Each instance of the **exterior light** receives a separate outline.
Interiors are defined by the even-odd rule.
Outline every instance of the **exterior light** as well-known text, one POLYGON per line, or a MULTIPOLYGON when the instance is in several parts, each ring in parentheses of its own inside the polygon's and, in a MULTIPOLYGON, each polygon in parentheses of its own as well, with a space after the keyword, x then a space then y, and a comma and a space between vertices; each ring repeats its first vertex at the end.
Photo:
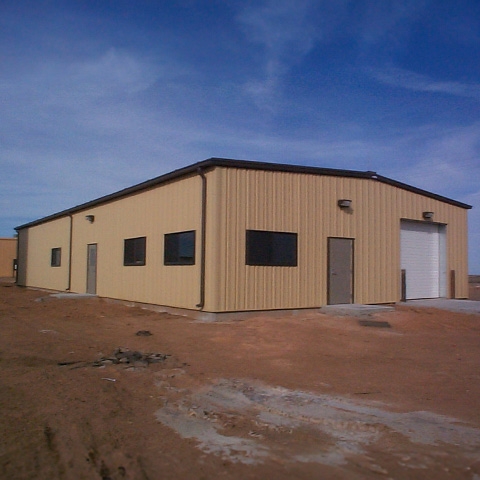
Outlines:
POLYGON ((88 222, 93 223, 95 219, 95 216, 93 215, 86 215, 85 218, 88 222))
POLYGON ((340 208, 345 209, 350 208, 352 201, 348 199, 342 199, 338 200, 338 205, 340 208))
POLYGON ((432 219, 434 214, 435 213, 430 211, 427 211, 423 212, 423 218, 427 220, 432 219))

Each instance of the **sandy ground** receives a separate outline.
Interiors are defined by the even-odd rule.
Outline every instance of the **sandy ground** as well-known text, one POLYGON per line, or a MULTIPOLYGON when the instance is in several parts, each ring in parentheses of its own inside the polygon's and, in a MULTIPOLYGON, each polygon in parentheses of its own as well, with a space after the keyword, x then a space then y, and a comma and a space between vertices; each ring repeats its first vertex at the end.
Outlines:
POLYGON ((196 322, 186 318, 129 308, 99 299, 51 299, 44 293, 0 284, 0 479, 265 479, 310 478, 480 479, 480 316, 404 307, 366 319, 387 322, 392 328, 360 327, 358 319, 309 313, 289 318, 274 316, 213 324, 196 322), (148 363, 146 353, 168 354, 160 363, 148 363), (137 336, 138 331, 150 331, 151 336, 137 336))

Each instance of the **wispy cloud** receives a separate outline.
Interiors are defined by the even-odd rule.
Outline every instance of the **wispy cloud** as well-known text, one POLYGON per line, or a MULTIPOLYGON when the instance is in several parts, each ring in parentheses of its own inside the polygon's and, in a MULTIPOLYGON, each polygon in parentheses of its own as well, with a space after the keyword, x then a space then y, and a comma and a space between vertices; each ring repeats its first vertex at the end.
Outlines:
POLYGON ((199 138, 192 123, 175 117, 170 111, 152 107, 144 98, 145 93, 161 81, 168 84, 186 73, 174 64, 165 65, 132 53, 116 49, 110 49, 100 55, 80 60, 55 60, 51 58, 33 68, 28 73, 11 70, 0 76, 0 95, 3 99, 0 135, 1 150, 0 159, 0 209, 4 212, 21 209, 24 216, 34 218, 96 197, 170 170, 185 162, 183 145, 199 138))
POLYGON ((394 67, 385 69, 370 69, 369 72, 372 77, 383 84, 419 92, 437 93, 469 98, 480 101, 480 84, 472 84, 455 81, 448 81, 436 80, 424 75, 409 71, 404 69, 394 67))
POLYGON ((251 5, 240 12, 237 19, 248 40, 260 46, 261 50, 260 61, 262 72, 258 77, 248 82, 245 86, 245 90, 259 106, 265 107, 271 106, 275 96, 281 87, 281 79, 285 72, 295 63, 300 61, 312 48, 316 41, 323 33, 319 25, 315 25, 310 15, 315 2, 311 0, 263 0, 265 1, 251 5))

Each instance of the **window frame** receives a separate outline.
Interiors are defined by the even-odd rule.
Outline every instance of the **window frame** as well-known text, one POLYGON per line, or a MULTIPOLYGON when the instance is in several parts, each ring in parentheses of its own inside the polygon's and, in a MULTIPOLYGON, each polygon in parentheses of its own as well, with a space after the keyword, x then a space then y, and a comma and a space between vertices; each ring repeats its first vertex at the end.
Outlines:
POLYGON ((164 266, 178 266, 195 265, 196 249, 196 230, 190 230, 186 231, 168 233, 164 234, 164 266), (189 258, 189 260, 181 260, 180 253, 180 240, 181 236, 187 234, 193 234, 193 246, 192 244, 193 251, 193 255, 188 257, 182 257, 185 258, 189 258), (175 258, 173 261, 171 258, 171 249, 168 244, 174 238, 179 239, 174 246, 176 250, 175 252, 175 258))
POLYGON ((246 265, 251 266, 286 267, 298 267, 298 232, 271 231, 267 230, 255 230, 251 229, 246 231, 245 260, 246 265), (279 245, 275 245, 275 239, 280 237, 293 239, 294 252, 290 252, 288 256, 278 251, 279 245), (256 252, 254 246, 259 241, 258 237, 263 235, 266 238, 268 245, 263 244, 263 250, 258 248, 256 252), (259 259, 262 253, 265 254, 268 251, 270 255, 261 260, 259 259))
POLYGON ((55 247, 51 249, 51 267, 60 267, 61 265, 61 247, 55 247))
POLYGON ((124 249, 123 262, 123 266, 146 266, 146 236, 142 236, 140 237, 136 237, 132 238, 124 239, 124 249), (133 261, 127 261, 127 242, 133 242, 133 261), (143 241, 139 244, 143 247, 143 259, 139 260, 135 260, 136 254, 136 250, 138 241, 143 241))

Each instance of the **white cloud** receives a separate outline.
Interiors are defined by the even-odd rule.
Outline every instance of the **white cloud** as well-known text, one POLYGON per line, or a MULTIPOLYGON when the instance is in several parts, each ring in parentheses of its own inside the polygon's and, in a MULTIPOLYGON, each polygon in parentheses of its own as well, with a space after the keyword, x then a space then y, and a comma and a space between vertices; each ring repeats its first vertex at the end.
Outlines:
POLYGON ((453 196, 464 195, 477 189, 480 184, 480 122, 464 127, 450 128, 434 126, 426 127, 422 132, 423 141, 418 144, 416 148, 411 147, 403 153, 404 157, 412 156, 413 162, 408 162, 405 157, 399 166, 390 165, 390 169, 394 171, 394 175, 400 175, 406 182, 437 193, 453 196))
POLYGON ((480 85, 464 83, 456 81, 446 81, 436 80, 424 75, 413 72, 403 69, 391 67, 383 70, 377 69, 373 69, 369 70, 370 74, 378 81, 384 84, 414 91, 419 92, 438 93, 474 99, 480 102, 480 85))
POLYGON ((238 15, 237 19, 247 39, 261 47, 262 67, 261 75, 245 84, 245 90, 260 107, 272 109, 275 97, 281 88, 281 79, 285 72, 294 64, 301 61, 306 54, 311 50, 317 40, 323 33, 321 28, 313 23, 310 14, 315 3, 311 0, 265 0, 259 4, 255 3, 245 9, 238 15))
MULTIPOLYGON (((74 61, 47 60, 26 73, 12 70, 3 72, 0 83, 0 95, 4 99, 0 119, 0 141, 2 145, 0 152, 0 209, 2 213, 17 211, 19 217, 33 219, 91 199, 173 169, 192 159, 184 160, 185 144, 197 138, 193 121, 176 118, 168 111, 151 107, 142 97, 145 91, 153 89, 159 80, 165 83, 171 82, 186 74, 186 70, 172 63, 166 65, 119 50, 111 49, 98 57, 74 61)), ((3 226, 9 221, 4 219, 2 227, 10 229, 15 225, 3 226)))

